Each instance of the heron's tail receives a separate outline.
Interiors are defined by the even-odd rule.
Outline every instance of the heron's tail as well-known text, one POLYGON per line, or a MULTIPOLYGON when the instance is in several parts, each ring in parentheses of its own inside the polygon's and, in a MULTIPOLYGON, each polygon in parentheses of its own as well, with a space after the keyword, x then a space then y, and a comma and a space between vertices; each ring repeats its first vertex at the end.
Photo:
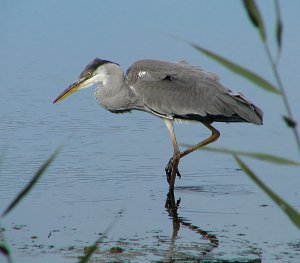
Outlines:
POLYGON ((228 94, 231 98, 235 100, 235 103, 231 103, 232 110, 234 110, 236 114, 243 118, 245 121, 258 125, 262 125, 263 123, 263 112, 261 109, 245 98, 245 96, 240 93, 230 91, 228 94))

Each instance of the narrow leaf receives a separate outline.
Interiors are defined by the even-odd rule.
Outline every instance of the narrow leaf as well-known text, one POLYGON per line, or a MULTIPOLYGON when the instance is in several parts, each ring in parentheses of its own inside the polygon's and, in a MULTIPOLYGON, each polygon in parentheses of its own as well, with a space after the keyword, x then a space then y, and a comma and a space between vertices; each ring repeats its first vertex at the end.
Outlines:
POLYGON ((102 234, 95 242, 92 246, 89 247, 83 257, 81 257, 78 263, 87 263, 92 255, 97 251, 98 247, 98 246, 103 240, 112 228, 123 214, 123 210, 120 210, 118 214, 111 223, 102 234))
POLYGON ((54 151, 54 152, 48 159, 39 169, 31 180, 27 185, 10 204, 3 213, 2 216, 3 217, 6 215, 20 202, 29 192, 38 181, 55 158, 58 154, 61 148, 60 146, 59 148, 54 151))
POLYGON ((283 116, 283 118, 288 127, 293 128, 294 128, 298 125, 297 124, 294 120, 289 117, 285 116, 283 116))
POLYGON ((247 152, 231 150, 223 148, 215 148, 209 147, 205 147, 201 149, 212 152, 227 154, 243 156, 248 157, 262 161, 269 162, 280 165, 293 165, 300 166, 300 163, 295 161, 291 160, 281 157, 263 153, 251 152, 247 152))
POLYGON ((265 29, 262 17, 258 8, 255 1, 253 0, 243 0, 244 6, 253 25, 257 28, 260 34, 260 36, 263 42, 266 42, 266 36, 265 29))
POLYGON ((10 255, 10 253, 8 247, 3 243, 1 244, 0 245, 0 252, 7 257, 11 256, 10 255))
POLYGON ((6 257, 7 261, 7 262, 11 263, 12 261, 10 250, 5 240, 4 236, 2 232, 5 230, 0 226, 0 255, 1 253, 6 257))
POLYGON ((12 263, 13 262, 12 259, 11 254, 7 246, 3 244, 0 244, 0 253, 2 253, 6 258, 8 263, 12 263))
POLYGON ((275 34, 277 42, 278 48, 279 53, 280 53, 282 45, 282 37, 283 27, 280 12, 279 1, 277 0, 275 0, 276 19, 276 25, 275 34))
POLYGON ((285 213, 294 224, 299 228, 300 228, 300 214, 292 207, 282 199, 264 184, 250 169, 241 159, 239 159, 237 155, 234 155, 234 157, 243 171, 264 191, 285 213))
POLYGON ((272 92, 276 94, 281 94, 281 92, 275 87, 270 83, 264 79, 260 76, 228 60, 216 54, 197 45, 192 43, 189 44, 198 51, 204 54, 212 59, 216 61, 228 69, 237 74, 242 76, 258 86, 270 92, 272 92))
POLYGON ((90 258, 95 252, 98 248, 98 244, 102 241, 100 237, 99 239, 97 239, 95 243, 87 249, 87 250, 84 256, 80 259, 79 263, 84 263, 88 262, 90 258))

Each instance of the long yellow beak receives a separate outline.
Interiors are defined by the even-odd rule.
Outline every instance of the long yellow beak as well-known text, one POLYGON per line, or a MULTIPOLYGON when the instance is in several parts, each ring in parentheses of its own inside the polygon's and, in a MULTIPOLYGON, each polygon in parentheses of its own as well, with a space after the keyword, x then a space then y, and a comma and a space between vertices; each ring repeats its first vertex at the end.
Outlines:
POLYGON ((73 93, 77 91, 83 87, 84 85, 85 79, 81 79, 73 83, 58 96, 53 102, 53 104, 54 104, 64 99, 73 93))

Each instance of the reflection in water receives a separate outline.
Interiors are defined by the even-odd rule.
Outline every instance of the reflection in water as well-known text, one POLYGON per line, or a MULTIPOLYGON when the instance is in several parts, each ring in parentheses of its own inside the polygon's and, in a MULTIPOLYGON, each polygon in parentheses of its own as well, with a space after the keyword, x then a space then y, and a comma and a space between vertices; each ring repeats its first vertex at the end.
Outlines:
POLYGON ((180 198, 176 200, 174 194, 174 190, 170 189, 167 195, 165 206, 166 210, 167 210, 169 215, 172 219, 173 227, 173 231, 172 235, 169 249, 165 259, 166 262, 173 262, 175 244, 178 234, 181 225, 187 227, 188 229, 193 231, 209 241, 210 245, 209 246, 205 246, 203 251, 201 251, 203 256, 204 256, 219 246, 219 242, 218 238, 214 235, 213 234, 209 234, 207 231, 203 230, 189 222, 187 221, 190 221, 186 219, 178 216, 178 208, 180 204, 181 200, 180 198))

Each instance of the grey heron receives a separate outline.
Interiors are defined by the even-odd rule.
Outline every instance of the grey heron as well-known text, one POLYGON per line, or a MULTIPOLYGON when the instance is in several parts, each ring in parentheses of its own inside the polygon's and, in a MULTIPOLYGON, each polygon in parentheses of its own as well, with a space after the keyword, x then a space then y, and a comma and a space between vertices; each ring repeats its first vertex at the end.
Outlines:
POLYGON ((178 169, 180 159, 194 151, 217 140, 220 135, 219 131, 211 125, 214 122, 246 122, 258 125, 262 125, 263 121, 263 112, 240 93, 232 91, 226 88, 220 83, 217 75, 206 71, 199 67, 193 66, 184 61, 175 63, 156 60, 141 60, 134 63, 124 75, 119 64, 106 60, 96 58, 87 65, 80 75, 78 80, 73 83, 56 98, 53 103, 59 102, 71 94, 79 90, 84 89, 96 84, 95 95, 97 102, 105 109, 114 113, 122 113, 137 110, 150 113, 162 119, 165 123, 170 135, 174 150, 173 156, 168 163, 165 170, 170 189, 174 189, 175 180, 176 176, 180 176, 178 169), (197 144, 181 152, 179 149, 173 127, 173 120, 197 121, 205 125, 211 132, 211 136, 197 144))

